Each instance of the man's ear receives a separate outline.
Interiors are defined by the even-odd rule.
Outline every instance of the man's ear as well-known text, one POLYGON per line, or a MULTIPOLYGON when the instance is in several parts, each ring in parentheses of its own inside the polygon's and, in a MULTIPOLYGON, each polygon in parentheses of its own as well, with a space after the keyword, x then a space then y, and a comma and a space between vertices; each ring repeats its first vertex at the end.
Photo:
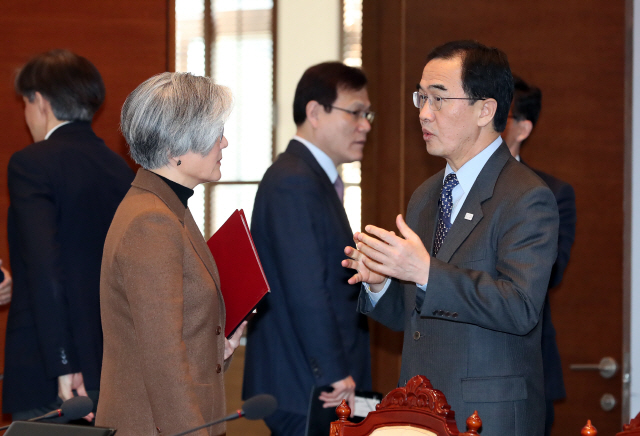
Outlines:
POLYGON ((320 111, 324 110, 323 106, 316 101, 312 100, 307 103, 306 108, 306 116, 308 120, 312 127, 316 128, 318 127, 320 111))
POLYGON ((39 92, 37 90, 34 94, 34 101, 33 101, 36 105, 39 111, 42 115, 46 115, 53 114, 50 102, 39 92))
POLYGON ((478 119, 478 127, 484 127, 488 125, 493 121, 497 108, 497 100, 490 98, 482 101, 482 105, 478 119))
POLYGON ((533 123, 529 120, 521 120, 523 121, 518 121, 518 130, 519 128, 518 134, 516 140, 521 143, 529 137, 532 131, 533 127, 533 123))

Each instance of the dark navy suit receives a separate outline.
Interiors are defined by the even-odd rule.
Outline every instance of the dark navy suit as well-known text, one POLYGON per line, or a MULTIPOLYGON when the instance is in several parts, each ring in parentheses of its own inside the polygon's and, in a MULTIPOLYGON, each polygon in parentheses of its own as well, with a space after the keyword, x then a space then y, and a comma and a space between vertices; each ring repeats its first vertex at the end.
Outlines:
MULTIPOLYGON (((536 174, 547 184, 555 196, 558 206, 559 216, 558 255, 552 270, 549 286, 550 290, 559 285, 569 261, 571 249, 575 238, 576 214, 575 193, 571 185, 544 172, 533 169, 536 174)), ((556 341, 556 331, 552 322, 548 293, 543 310, 542 351, 545 386, 545 398, 547 402, 547 422, 545 434, 550 434, 550 429, 554 417, 553 402, 566 397, 566 393, 563 380, 561 361, 556 341)))
POLYGON ((13 281, 13 295, 7 322, 3 395, 3 413, 21 412, 45 406, 56 401, 58 389, 57 377, 69 373, 82 372, 86 390, 98 390, 102 357, 102 336, 99 305, 99 289, 102 252, 106 234, 117 207, 127 191, 134 176, 124 159, 112 151, 94 133, 89 122, 74 122, 60 127, 52 133, 49 139, 32 144, 14 154, 9 162, 8 181, 10 200, 8 219, 8 235, 13 281))
POLYGON ((302 415, 307 414, 311 389, 315 386, 328 385, 351 375, 358 389, 371 389, 369 339, 366 317, 356 311, 359 286, 346 283, 353 271, 341 267, 345 246, 353 244, 352 234, 345 211, 329 178, 308 149, 298 141, 292 140, 287 149, 266 172, 257 192, 250 229, 272 292, 259 304, 257 316, 249 323, 243 391, 243 399, 264 392, 277 397, 279 411, 302 415))

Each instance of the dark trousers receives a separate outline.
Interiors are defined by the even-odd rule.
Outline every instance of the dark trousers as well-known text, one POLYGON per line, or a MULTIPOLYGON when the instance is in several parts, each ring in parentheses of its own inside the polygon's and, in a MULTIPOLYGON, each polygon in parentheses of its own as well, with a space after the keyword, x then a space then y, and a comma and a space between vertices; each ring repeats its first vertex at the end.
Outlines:
MULTIPOLYGON (((38 408, 12 413, 12 421, 24 421, 47 414, 47 413, 60 408, 63 402, 61 398, 57 397, 56 401, 38 408)), ((93 402, 93 412, 95 415, 99 396, 99 391, 95 390, 90 390, 86 392, 93 402)), ((44 422, 54 423, 57 422, 69 422, 63 417, 56 418, 50 418, 45 420, 44 422)), ((70 422, 74 424, 85 425, 94 425, 83 419, 76 420, 70 422)))
POLYGON ((554 402, 551 400, 545 400, 546 404, 545 430, 545 436, 550 436, 551 432, 551 430, 554 420, 555 416, 554 407, 554 402))
POLYGON ((304 436, 306 428, 306 416, 300 414, 282 411, 283 410, 277 410, 271 415, 264 419, 265 423, 271 431, 271 436, 304 436))

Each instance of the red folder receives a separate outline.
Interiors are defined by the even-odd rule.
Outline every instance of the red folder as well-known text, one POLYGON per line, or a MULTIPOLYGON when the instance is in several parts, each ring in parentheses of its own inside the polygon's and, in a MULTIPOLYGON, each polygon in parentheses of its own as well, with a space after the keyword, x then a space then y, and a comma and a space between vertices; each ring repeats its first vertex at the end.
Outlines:
POLYGON ((225 335, 227 339, 248 316, 262 298, 270 289, 256 250, 246 219, 242 210, 236 210, 207 242, 209 248, 215 260, 219 272, 221 289, 225 303, 226 315, 225 335))

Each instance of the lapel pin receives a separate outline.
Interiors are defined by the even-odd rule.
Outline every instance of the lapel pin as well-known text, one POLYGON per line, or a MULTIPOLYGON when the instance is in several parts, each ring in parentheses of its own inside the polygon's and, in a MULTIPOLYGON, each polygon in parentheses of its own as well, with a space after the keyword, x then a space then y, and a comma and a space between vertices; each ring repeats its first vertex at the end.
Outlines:
POLYGON ((464 219, 467 220, 471 221, 473 218, 473 214, 469 213, 466 213, 464 219))

